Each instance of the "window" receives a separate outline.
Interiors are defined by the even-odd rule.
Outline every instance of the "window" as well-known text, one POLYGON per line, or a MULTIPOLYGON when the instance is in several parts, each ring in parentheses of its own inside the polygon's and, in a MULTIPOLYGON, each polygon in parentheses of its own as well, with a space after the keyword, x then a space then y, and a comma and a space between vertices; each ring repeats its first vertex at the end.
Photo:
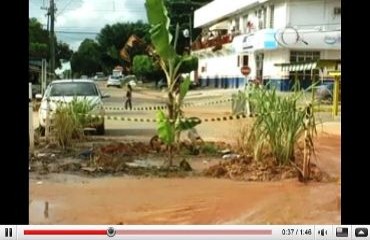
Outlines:
POLYGON ((247 30, 248 26, 247 28, 248 24, 247 25, 248 21, 248 15, 244 15, 243 18, 243 22, 242 33, 244 34, 248 32, 248 28, 247 30))
POLYGON ((53 84, 51 87, 50 92, 50 96, 97 96, 99 95, 95 85, 91 83, 77 82, 68 82, 66 83, 61 83, 53 84))
POLYGON ((274 5, 271 5, 270 8, 270 19, 269 26, 270 28, 274 28, 274 5))
MULTIPOLYGON (((291 51, 290 54, 290 63, 305 62, 311 61, 315 61, 320 59, 320 52, 318 51, 291 51)), ((290 79, 295 79, 296 73, 298 77, 298 79, 302 82, 301 86, 304 88, 308 87, 311 84, 312 80, 311 74, 311 70, 307 70, 305 71, 299 71, 297 72, 291 71, 289 75, 290 75, 290 79)))
POLYGON ((263 53, 259 53, 257 54, 256 55, 256 59, 255 57, 256 63, 256 78, 261 79, 263 79, 263 69, 264 55, 263 53))
POLYGON ((243 58, 243 66, 248 66, 249 60, 249 56, 248 55, 244 55, 243 58))
POLYGON ((266 27, 266 8, 264 7, 262 8, 257 11, 258 25, 258 29, 265 29, 266 27))
POLYGON ((235 20, 235 29, 236 33, 240 32, 240 19, 238 16, 235 20))
POLYGON ((291 51, 290 54, 290 62, 292 63, 306 61, 314 61, 320 59, 320 52, 318 51, 291 51))

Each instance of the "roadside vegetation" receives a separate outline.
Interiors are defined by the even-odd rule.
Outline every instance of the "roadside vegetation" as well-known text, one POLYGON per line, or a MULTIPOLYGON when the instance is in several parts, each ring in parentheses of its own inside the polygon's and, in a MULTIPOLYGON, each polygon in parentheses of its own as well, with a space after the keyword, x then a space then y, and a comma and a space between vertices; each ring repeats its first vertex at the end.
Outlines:
POLYGON ((80 140, 84 138, 84 128, 94 120, 91 117, 87 115, 95 106, 91 101, 86 100, 78 100, 75 97, 71 102, 67 103, 59 103, 55 111, 54 117, 52 123, 51 136, 62 149, 66 149, 72 145, 74 140, 80 140))

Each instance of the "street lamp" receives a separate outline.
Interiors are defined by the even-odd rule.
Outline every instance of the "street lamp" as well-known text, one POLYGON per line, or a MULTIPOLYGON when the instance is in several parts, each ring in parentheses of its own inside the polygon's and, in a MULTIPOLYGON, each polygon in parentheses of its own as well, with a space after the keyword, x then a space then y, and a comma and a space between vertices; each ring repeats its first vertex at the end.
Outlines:
POLYGON ((192 43, 192 14, 193 8, 191 8, 191 13, 187 14, 189 15, 189 29, 184 29, 183 31, 183 35, 185 38, 189 38, 189 55, 190 55, 192 43))

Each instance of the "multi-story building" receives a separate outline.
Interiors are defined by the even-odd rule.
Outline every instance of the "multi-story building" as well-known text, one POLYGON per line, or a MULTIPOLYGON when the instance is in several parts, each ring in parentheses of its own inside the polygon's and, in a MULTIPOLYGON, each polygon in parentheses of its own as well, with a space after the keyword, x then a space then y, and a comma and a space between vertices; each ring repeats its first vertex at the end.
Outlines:
MULTIPOLYGON (((204 86, 231 88, 243 87, 248 79, 257 79, 269 82, 281 90, 289 90, 291 85, 291 79, 296 75, 305 86, 309 83, 312 77, 312 69, 305 68, 293 74, 291 69, 279 67, 275 64, 302 62, 325 59, 341 60, 341 0, 215 0, 198 9, 194 13, 194 28, 202 28, 202 34, 192 43, 192 54, 199 57, 199 68, 197 74, 198 81, 204 86), (251 72, 247 78, 242 75, 241 70, 242 66, 250 66, 251 72)), ((323 74, 321 78, 327 78, 323 74)))

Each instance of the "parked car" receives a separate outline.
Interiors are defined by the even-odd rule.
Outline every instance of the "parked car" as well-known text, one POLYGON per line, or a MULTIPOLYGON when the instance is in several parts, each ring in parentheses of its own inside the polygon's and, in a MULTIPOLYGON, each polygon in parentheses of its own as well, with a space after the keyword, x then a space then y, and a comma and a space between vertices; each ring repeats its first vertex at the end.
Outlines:
POLYGON ((123 80, 121 76, 116 76, 110 75, 107 82, 107 87, 114 86, 120 88, 122 88, 123 84, 123 80))
MULTIPOLYGON (((49 100, 49 107, 50 119, 53 119, 53 114, 57 107, 57 102, 68 103, 77 97, 77 100, 85 99, 91 102, 96 107, 89 113, 97 115, 104 116, 105 114, 103 103, 102 99, 110 96, 108 95, 103 95, 98 88, 95 83, 91 80, 55 80, 49 84, 45 91, 44 97, 43 95, 37 93, 36 98, 41 100, 41 104, 39 110, 39 124, 41 129, 44 130, 46 123, 47 105, 47 100, 49 100)), ((83 127, 95 128, 97 133, 101 135, 105 133, 105 128, 104 117, 97 120, 92 122, 91 122, 89 126, 85 126, 83 127)))
POLYGON ((334 86, 333 83, 322 83, 324 84, 319 85, 316 90, 316 96, 319 101, 327 100, 332 101, 333 95, 333 90, 334 86))

